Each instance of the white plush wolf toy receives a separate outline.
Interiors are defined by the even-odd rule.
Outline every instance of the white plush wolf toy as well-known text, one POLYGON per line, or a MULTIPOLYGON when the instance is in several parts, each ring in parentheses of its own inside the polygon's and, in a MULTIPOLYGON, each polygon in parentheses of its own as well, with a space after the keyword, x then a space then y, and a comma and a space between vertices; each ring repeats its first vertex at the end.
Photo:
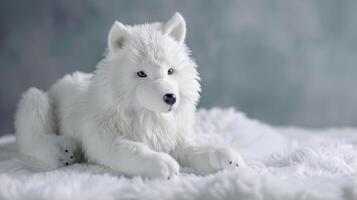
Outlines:
POLYGON ((55 168, 75 162, 75 152, 80 149, 84 154, 87 160, 113 169, 130 176, 140 176, 152 178, 171 178, 178 175, 180 166, 192 168, 197 174, 208 174, 224 169, 235 169, 244 165, 243 161, 238 152, 231 148, 219 146, 200 146, 194 143, 193 123, 200 90, 199 78, 194 61, 190 57, 190 51, 185 44, 186 26, 184 19, 178 12, 165 23, 155 23, 131 26, 125 25, 119 22, 114 23, 108 35, 108 50, 106 56, 97 64, 94 74, 88 74, 77 72, 66 76, 54 84, 47 93, 33 87, 23 94, 15 118, 15 124, 18 149, 21 154, 45 164, 51 168, 55 168))

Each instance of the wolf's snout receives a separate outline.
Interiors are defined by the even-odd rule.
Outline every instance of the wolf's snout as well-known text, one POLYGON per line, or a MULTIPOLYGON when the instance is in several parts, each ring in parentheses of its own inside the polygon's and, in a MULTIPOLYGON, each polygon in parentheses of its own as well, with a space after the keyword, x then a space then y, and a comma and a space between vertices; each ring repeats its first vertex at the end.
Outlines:
POLYGON ((166 93, 163 97, 164 102, 167 104, 173 106, 171 105, 175 104, 176 100, 176 98, 175 94, 169 93, 167 95, 166 93))

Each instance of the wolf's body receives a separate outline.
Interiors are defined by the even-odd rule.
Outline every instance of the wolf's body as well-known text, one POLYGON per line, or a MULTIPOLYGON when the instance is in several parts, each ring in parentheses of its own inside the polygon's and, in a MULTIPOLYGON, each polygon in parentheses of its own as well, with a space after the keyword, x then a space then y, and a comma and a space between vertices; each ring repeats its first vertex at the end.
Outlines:
POLYGON ((186 31, 185 22, 181 15, 175 14, 166 24, 156 23, 129 27, 117 22, 113 26, 108 37, 108 54, 97 66, 97 70, 92 74, 86 74, 78 72, 71 75, 67 75, 52 86, 49 91, 45 93, 35 88, 29 89, 23 96, 16 114, 15 125, 19 152, 32 157, 54 168, 75 162, 75 152, 81 149, 90 161, 107 166, 128 175, 139 175, 149 177, 171 177, 177 175, 179 171, 179 164, 185 166, 193 168, 198 174, 205 174, 227 168, 235 168, 243 163, 238 153, 229 147, 196 146, 194 142, 193 124, 196 104, 199 98, 200 85, 196 65, 191 59, 184 41, 186 31))

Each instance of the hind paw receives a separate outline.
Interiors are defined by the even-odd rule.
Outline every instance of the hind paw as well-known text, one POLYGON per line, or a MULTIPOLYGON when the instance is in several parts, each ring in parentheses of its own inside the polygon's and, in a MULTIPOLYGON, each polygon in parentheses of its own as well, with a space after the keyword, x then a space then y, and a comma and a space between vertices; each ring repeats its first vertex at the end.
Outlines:
POLYGON ((79 151, 78 145, 77 145, 75 141, 70 138, 66 136, 60 135, 62 136, 58 136, 58 150, 56 154, 56 156, 58 159, 58 165, 61 166, 67 166, 72 164, 78 161, 79 151))
POLYGON ((67 136, 63 135, 57 136, 59 135, 46 135, 45 139, 40 147, 40 149, 38 146, 37 152, 35 157, 40 161, 41 161, 49 167, 49 168, 54 169, 65 166, 70 165, 76 162, 79 149, 77 143, 71 138, 67 136))

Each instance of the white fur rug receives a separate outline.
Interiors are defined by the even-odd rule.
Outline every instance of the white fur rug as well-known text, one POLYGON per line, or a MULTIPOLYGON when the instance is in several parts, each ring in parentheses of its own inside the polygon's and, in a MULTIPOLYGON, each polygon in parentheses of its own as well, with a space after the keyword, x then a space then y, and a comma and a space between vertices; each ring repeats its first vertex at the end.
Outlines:
POLYGON ((246 200, 251 199, 320 199, 324 200, 357 199, 357 130, 351 129, 309 130, 294 128, 276 128, 248 118, 243 114, 232 109, 213 109, 209 110, 200 110, 197 115, 196 131, 199 135, 199 143, 220 143, 232 145, 240 151, 248 164, 247 168, 234 171, 224 171, 208 176, 202 177, 187 173, 189 169, 184 169, 180 176, 173 180, 144 180, 138 177, 134 178, 128 178, 100 166, 81 164, 77 164, 52 171, 43 171, 40 166, 36 166, 17 156, 13 146, 14 136, 8 136, 0 139, 0 199, 96 199, 100 200, 115 199, 240 199, 246 200))

